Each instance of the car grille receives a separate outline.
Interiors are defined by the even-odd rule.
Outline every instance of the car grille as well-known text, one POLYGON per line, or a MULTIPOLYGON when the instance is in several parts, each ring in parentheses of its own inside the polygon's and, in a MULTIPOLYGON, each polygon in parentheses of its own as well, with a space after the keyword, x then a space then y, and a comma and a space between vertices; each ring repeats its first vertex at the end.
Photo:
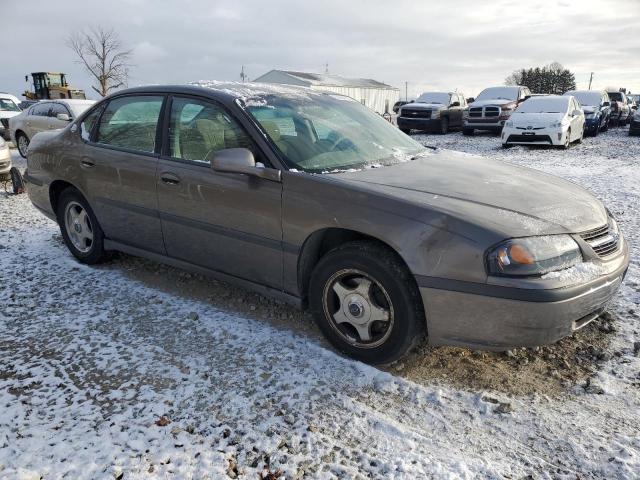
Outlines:
POLYGON ((428 119, 431 118, 431 110, 411 109, 403 108, 401 112, 401 116, 405 118, 424 118, 428 119))
POLYGON ((507 143, 513 142, 516 143, 525 143, 542 142, 546 142, 552 144, 551 138, 547 135, 510 135, 507 139, 507 143))
POLYGON ((500 113, 500 107, 489 106, 485 107, 469 107, 469 117, 474 118, 479 118, 486 117, 492 118, 499 117, 500 113))
POLYGON ((585 242, 589 244, 596 254, 600 257, 604 257, 613 254, 618 250, 619 244, 619 235, 615 232, 611 231, 610 225, 607 225, 585 232, 580 235, 585 242))
POLYGON ((521 130, 541 130, 545 128, 546 127, 515 127, 516 129, 521 130))
POLYGON ((5 129, 8 129, 9 127, 8 119, 6 118, 2 118, 4 119, 0 119, 0 122, 5 129))

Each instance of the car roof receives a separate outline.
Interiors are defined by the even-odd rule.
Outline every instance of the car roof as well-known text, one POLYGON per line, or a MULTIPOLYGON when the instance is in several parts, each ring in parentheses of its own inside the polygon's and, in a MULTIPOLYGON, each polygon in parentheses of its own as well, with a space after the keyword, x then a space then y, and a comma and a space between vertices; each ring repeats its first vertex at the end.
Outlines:
POLYGON ((275 95, 288 97, 293 96, 304 96, 308 97, 317 95, 336 94, 331 92, 316 91, 306 87, 277 84, 249 82, 244 83, 238 82, 212 81, 199 81, 188 84, 178 85, 152 85, 136 87, 116 92, 111 96, 118 96, 126 94, 172 93, 177 94, 188 94, 204 96, 219 100, 232 101, 236 99, 244 100, 263 97, 269 95, 275 95))

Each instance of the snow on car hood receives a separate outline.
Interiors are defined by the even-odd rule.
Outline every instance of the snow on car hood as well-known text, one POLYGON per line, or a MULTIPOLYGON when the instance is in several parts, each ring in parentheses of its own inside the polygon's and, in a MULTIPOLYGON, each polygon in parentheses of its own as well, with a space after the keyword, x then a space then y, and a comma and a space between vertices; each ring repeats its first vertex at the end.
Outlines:
POLYGON ((597 111, 598 109, 598 107, 594 106, 590 106, 584 105, 583 104, 582 109, 585 114, 589 113, 593 113, 597 111))
POLYGON ((17 111, 0 111, 0 119, 12 118, 18 115, 23 112, 17 111))
POLYGON ((560 121, 564 118, 564 113, 521 113, 515 112, 510 119, 513 123, 514 127, 548 127, 553 123, 560 121))
POLYGON ((521 236, 541 234, 578 233, 599 227, 607 223, 607 214, 603 204, 587 191, 575 184, 554 176, 482 157, 440 149, 436 154, 409 162, 382 168, 336 174, 338 178, 365 186, 370 189, 402 200, 440 210, 468 222, 484 226, 509 236, 521 236))
POLYGON ((494 106, 493 105, 497 106, 501 106, 506 104, 515 103, 515 100, 495 99, 489 99, 485 100, 478 100, 468 105, 471 107, 494 106))

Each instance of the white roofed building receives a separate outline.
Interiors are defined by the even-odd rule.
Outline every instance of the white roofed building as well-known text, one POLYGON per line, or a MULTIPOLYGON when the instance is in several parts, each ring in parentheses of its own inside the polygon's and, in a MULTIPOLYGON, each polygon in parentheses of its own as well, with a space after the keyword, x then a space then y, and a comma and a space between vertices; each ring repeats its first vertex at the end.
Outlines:
POLYGON ((395 102, 399 100, 400 94, 399 89, 375 80, 359 78, 347 78, 336 75, 277 70, 273 70, 253 80, 257 82, 293 85, 307 87, 315 90, 333 92, 351 97, 380 114, 390 113, 395 102))

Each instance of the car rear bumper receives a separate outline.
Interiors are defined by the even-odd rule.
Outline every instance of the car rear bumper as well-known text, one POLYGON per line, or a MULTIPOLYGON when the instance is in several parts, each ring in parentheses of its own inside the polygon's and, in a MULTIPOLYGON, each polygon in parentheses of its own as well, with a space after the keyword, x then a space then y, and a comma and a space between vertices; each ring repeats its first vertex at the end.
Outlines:
POLYGON ((553 343, 583 327, 600 314, 621 285, 629 264, 628 248, 625 242, 622 252, 616 260, 614 269, 590 282, 569 288, 538 290, 474 284, 473 288, 466 282, 451 281, 442 283, 428 277, 416 277, 425 307, 429 343, 435 345, 450 345, 497 351, 518 347, 531 347, 553 343))
POLYGON ((423 119, 417 118, 397 117, 397 123, 398 127, 402 129, 407 129, 424 130, 426 131, 439 129, 440 125, 440 119, 423 119))

